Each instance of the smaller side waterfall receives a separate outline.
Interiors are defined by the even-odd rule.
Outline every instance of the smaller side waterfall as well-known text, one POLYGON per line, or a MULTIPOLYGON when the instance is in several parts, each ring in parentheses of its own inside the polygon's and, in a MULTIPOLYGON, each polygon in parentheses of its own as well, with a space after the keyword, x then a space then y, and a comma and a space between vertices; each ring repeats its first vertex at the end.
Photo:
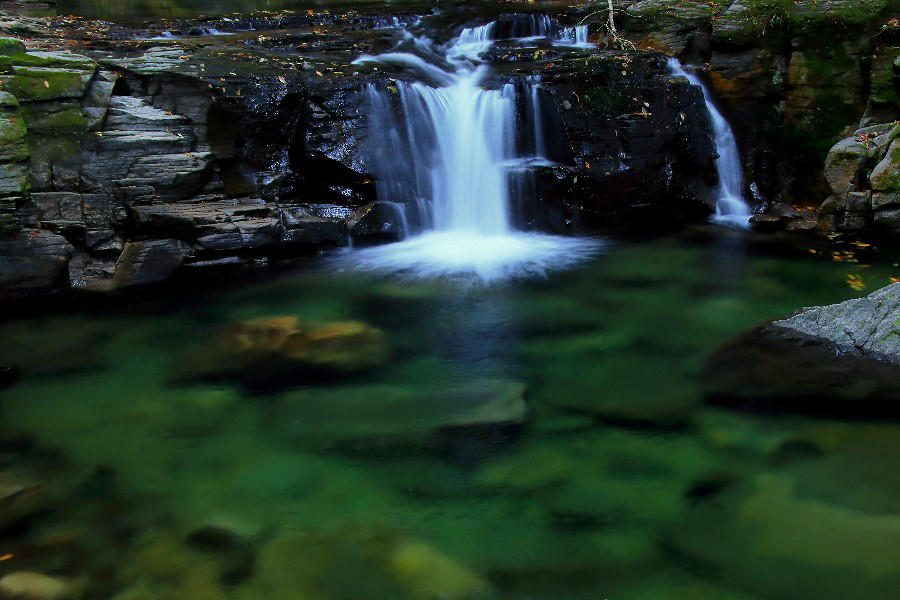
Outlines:
POLYGON ((713 103, 708 89, 694 74, 686 72, 677 58, 670 58, 668 63, 671 73, 686 77, 691 84, 700 87, 712 123, 718 157, 715 161, 719 182, 716 192, 716 210, 713 220, 718 223, 744 228, 749 226, 750 208, 743 198, 743 174, 738 147, 731 127, 713 103))

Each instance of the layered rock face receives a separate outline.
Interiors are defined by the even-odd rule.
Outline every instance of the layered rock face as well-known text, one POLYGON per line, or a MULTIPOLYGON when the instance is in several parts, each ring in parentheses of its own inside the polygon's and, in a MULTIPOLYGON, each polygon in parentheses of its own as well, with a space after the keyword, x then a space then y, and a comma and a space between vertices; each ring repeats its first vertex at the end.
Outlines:
MULTIPOLYGON (((263 265, 326 247, 390 241, 403 234, 393 199, 377 199, 366 152, 377 151, 379 131, 367 126, 363 89, 368 83, 390 87, 393 79, 410 77, 401 66, 391 71, 351 63, 359 54, 384 52, 403 35, 372 18, 324 13, 302 24, 322 27, 315 32, 275 29, 227 40, 113 43, 77 26, 66 35, 85 38, 78 53, 53 50, 60 43, 30 40, 31 51, 12 38, 2 59, 0 213, 3 241, 0 247, 0 293, 5 299, 77 288, 97 292, 164 281, 176 276, 246 265, 263 265)), ((706 189, 714 183, 714 147, 700 91, 667 73, 664 56, 655 53, 557 47, 546 40, 537 50, 497 46, 486 59, 496 66, 496 78, 515 82, 538 76, 542 84, 539 112, 553 138, 546 141, 554 166, 542 167, 514 211, 521 228, 573 232, 583 229, 657 230, 710 213, 706 189)), ((48 39, 55 24, 32 18, 29 28, 46 27, 48 39)))

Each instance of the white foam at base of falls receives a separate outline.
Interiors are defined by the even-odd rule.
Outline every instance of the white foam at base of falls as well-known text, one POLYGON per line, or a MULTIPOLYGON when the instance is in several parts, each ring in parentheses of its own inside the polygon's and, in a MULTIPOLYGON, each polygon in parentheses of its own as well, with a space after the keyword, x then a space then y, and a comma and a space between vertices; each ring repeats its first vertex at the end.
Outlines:
POLYGON ((603 251, 604 243, 596 239, 558 236, 527 232, 515 232, 503 235, 485 235, 476 231, 453 230, 449 231, 431 231, 390 244, 346 251, 339 255, 340 266, 348 269, 374 272, 396 276, 402 279, 425 279, 442 278, 481 282, 487 284, 511 280, 545 276, 552 271, 568 268, 603 251))

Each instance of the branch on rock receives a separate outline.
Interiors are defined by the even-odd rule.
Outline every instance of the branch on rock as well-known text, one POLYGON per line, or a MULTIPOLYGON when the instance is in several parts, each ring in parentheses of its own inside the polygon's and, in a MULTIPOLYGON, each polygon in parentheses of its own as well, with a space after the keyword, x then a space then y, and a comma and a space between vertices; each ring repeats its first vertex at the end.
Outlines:
POLYGON ((615 8, 613 4, 613 0, 607 0, 607 6, 599 9, 585 16, 579 23, 580 26, 590 22, 594 18, 606 14, 606 20, 605 29, 610 41, 606 44, 625 50, 634 50, 636 49, 633 43, 619 34, 615 24, 614 17, 615 13, 628 13, 627 9, 623 8, 615 8))

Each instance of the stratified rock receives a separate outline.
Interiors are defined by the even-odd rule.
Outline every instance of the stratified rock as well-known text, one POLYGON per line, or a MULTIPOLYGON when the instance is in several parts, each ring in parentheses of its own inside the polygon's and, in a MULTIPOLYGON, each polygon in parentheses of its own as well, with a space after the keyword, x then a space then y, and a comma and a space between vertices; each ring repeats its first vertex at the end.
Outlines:
POLYGON ((4 600, 75 600, 81 596, 81 586, 74 582, 64 578, 50 576, 39 572, 19 571, 5 575, 0 580, 0 597, 4 600))
POLYGON ((67 266, 74 250, 64 237, 45 231, 21 231, 7 237, 0 237, 0 298, 10 298, 58 292, 68 287, 67 266))
POLYGON ((179 362, 177 369, 179 378, 236 379, 252 385, 275 386, 281 381, 335 374, 356 372, 377 367, 388 361, 389 353, 383 331, 357 321, 308 323, 295 316, 254 319, 232 325, 210 340, 189 351, 179 362))
POLYGON ((900 382, 897 365, 900 361, 900 284, 894 284, 865 297, 829 306, 806 309, 795 316, 752 331, 715 353, 710 360, 704 376, 707 397, 711 402, 741 409, 768 412, 791 412, 852 418, 900 417, 900 382))
POLYGON ((172 274, 182 263, 191 250, 189 246, 180 240, 166 239, 126 243, 116 264, 114 279, 116 285, 123 286, 143 285, 163 281, 169 278, 172 274))
POLYGON ((25 102, 52 100, 62 98, 81 98, 84 93, 93 74, 77 69, 56 68, 48 67, 19 67, 14 68, 15 75, 6 82, 5 89, 16 96, 20 101, 25 102))

